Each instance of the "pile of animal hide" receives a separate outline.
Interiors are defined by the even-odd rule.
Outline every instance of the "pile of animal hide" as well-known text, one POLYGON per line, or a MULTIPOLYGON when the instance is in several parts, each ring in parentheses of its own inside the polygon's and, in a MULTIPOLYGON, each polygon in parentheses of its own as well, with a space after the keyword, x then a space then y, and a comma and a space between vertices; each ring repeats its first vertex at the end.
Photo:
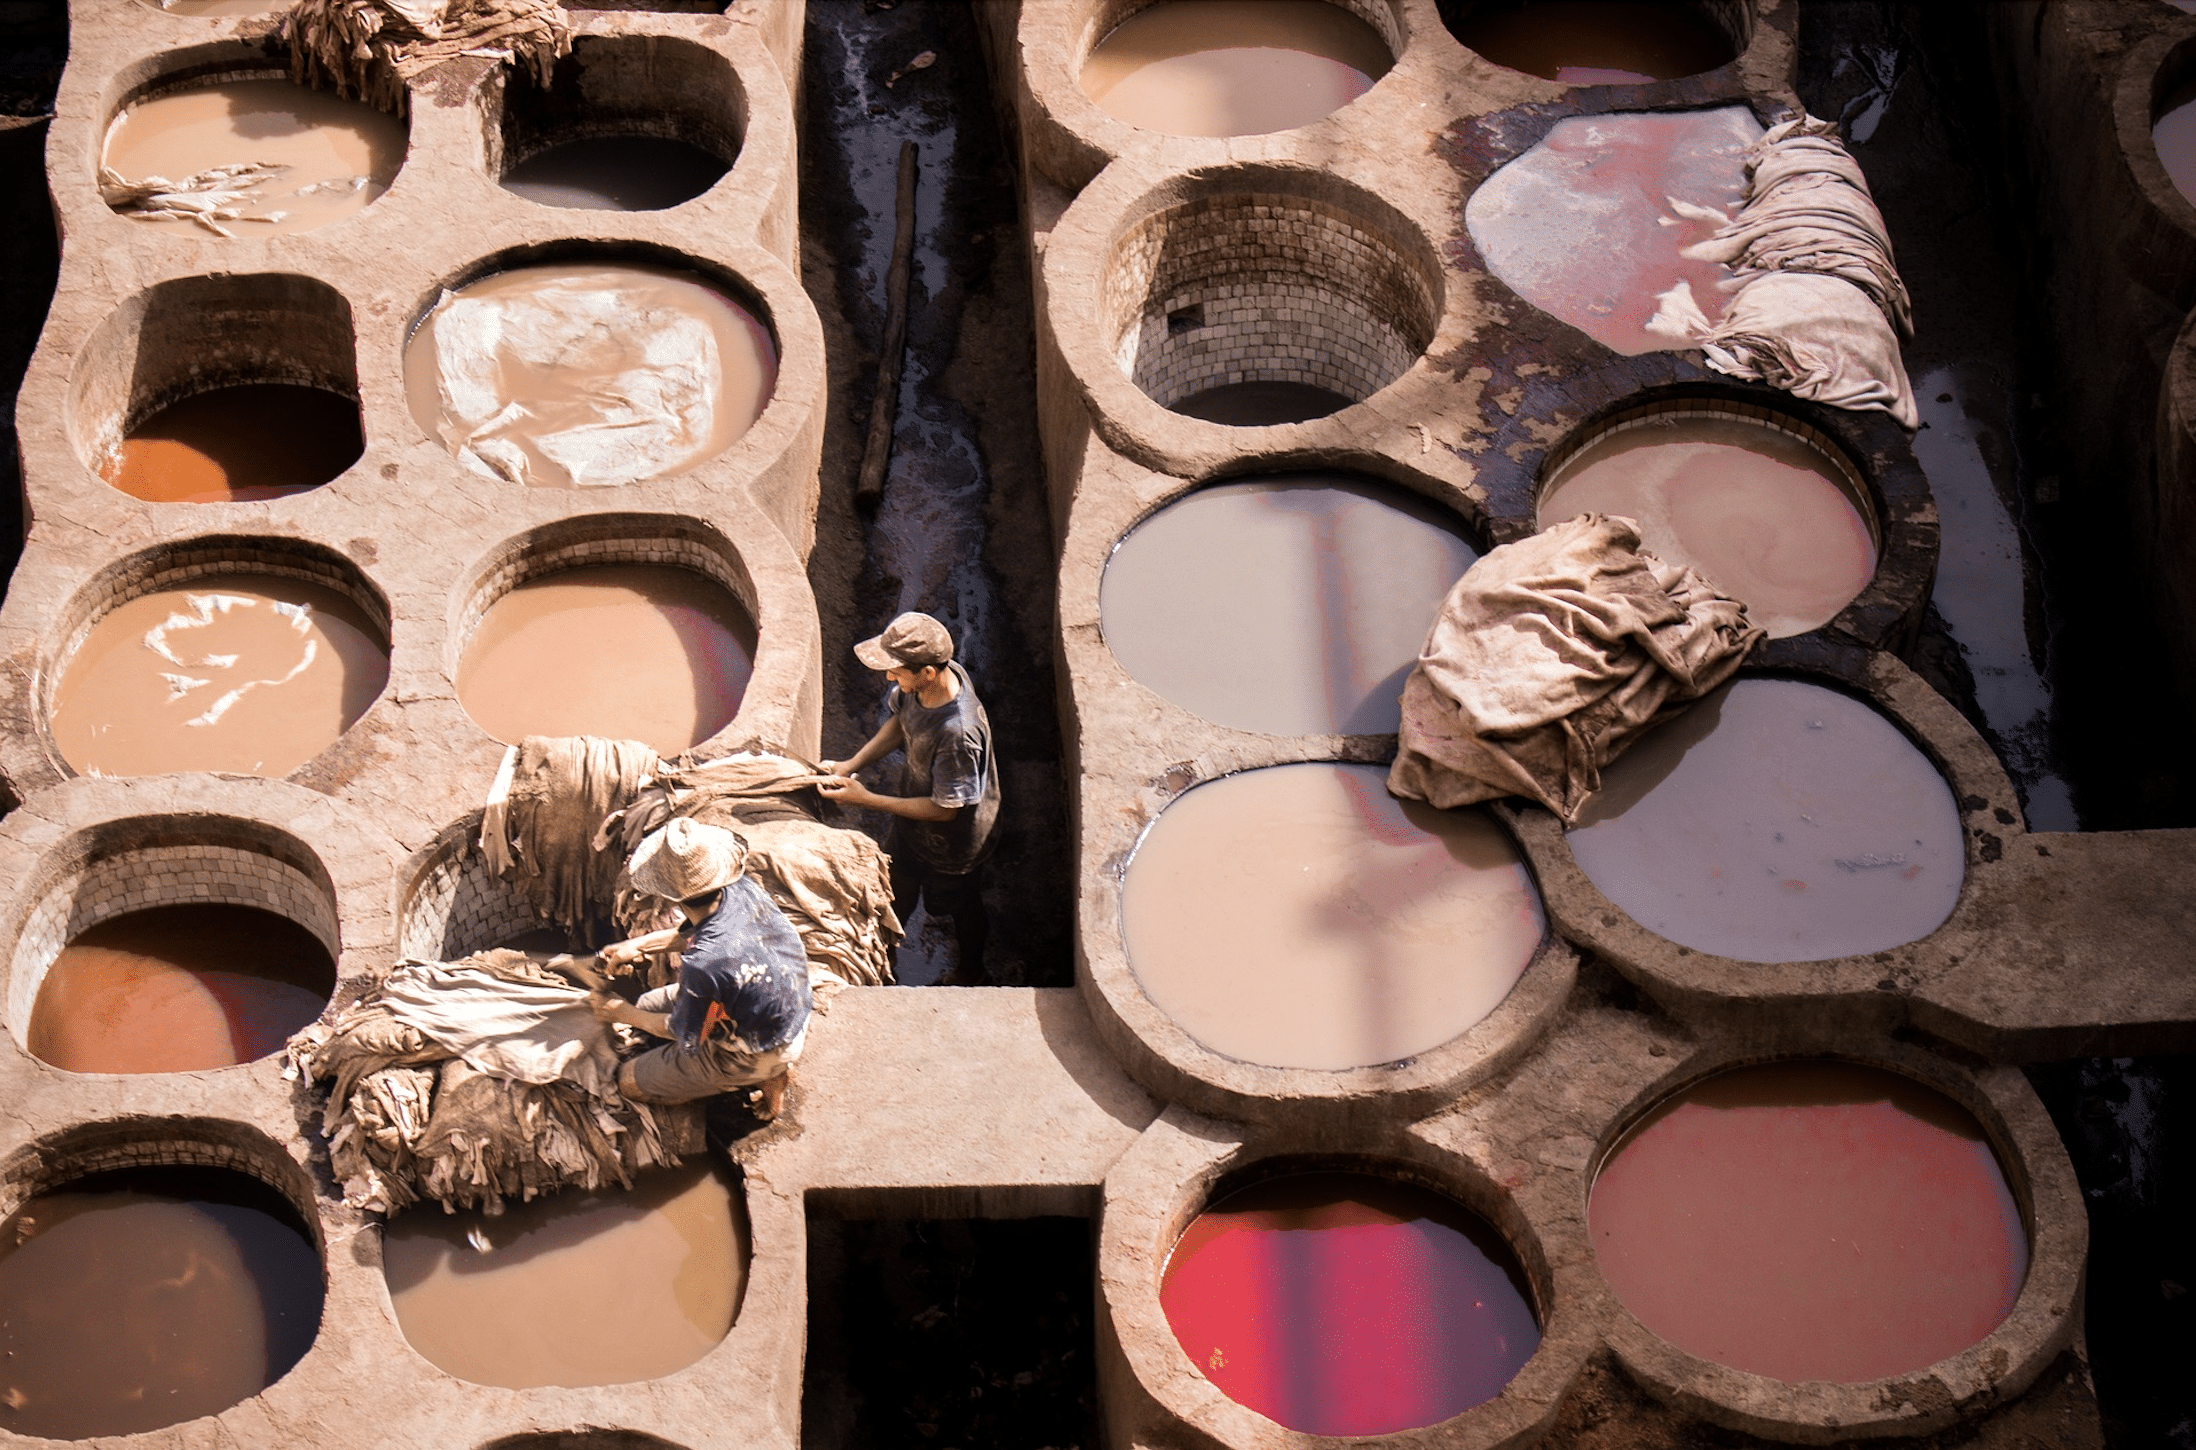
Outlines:
POLYGON ((573 29, 559 0, 295 0, 284 19, 282 35, 291 48, 291 69, 295 79, 357 97, 396 115, 406 114, 408 84, 426 70, 463 56, 525 65, 545 87, 555 62, 571 50, 573 29))
POLYGON ((161 220, 186 220, 225 238, 237 235, 225 224, 240 221, 269 223, 284 219, 284 212, 263 210, 266 186, 292 169, 285 165, 266 163, 237 163, 210 168, 176 180, 158 176, 128 179, 109 166, 100 168, 99 187, 102 199, 116 212, 161 220))
MULTIPOLYGON (((1763 382, 1834 407, 1888 411, 1908 430, 1918 427, 1918 412, 1898 346, 1913 334, 1909 298, 1896 267, 1886 228, 1859 166, 1840 142, 1836 125, 1800 113, 1771 128, 1748 156, 1748 198, 1711 239, 1684 250, 1685 256, 1731 267, 1736 290, 1719 323, 1710 323, 1686 282, 1661 295, 1648 330, 1704 348, 1711 366, 1729 375, 1763 382)), ((1672 200, 1683 216, 1722 221, 1720 213, 1672 200)))
POLYGON ((812 788, 820 777, 814 767, 785 755, 748 750, 705 762, 661 761, 643 744, 586 737, 530 737, 509 751, 484 808, 481 844, 492 873, 515 880, 538 914, 580 934, 610 920, 625 934, 667 924, 662 903, 633 892, 624 874, 625 860, 641 838, 677 815, 736 830, 749 845, 748 869, 799 932, 812 967, 856 986, 892 983, 892 955, 903 929, 892 909, 888 857, 869 836, 820 821, 812 788))
POLYGON ((1632 521, 1588 513, 1487 553, 1452 587, 1403 689, 1399 751, 1388 778, 1391 793, 1448 808, 1509 795, 1529 796, 1570 824, 1600 783, 1601 770, 1641 733, 1729 679, 1763 631, 1748 624, 1743 604, 1720 594, 1701 574, 1643 553, 1632 521))
POLYGON ((331 1021, 314 1024, 291 1040, 291 1073, 332 1085, 321 1124, 346 1204, 387 1214, 423 1198, 498 1214, 507 1198, 527 1199, 565 1187, 630 1186, 635 1172, 674 1163, 702 1146, 702 1105, 651 1106, 625 1101, 615 1087, 618 1030, 593 1018, 586 991, 519 952, 499 949, 449 963, 405 960, 331 1021))

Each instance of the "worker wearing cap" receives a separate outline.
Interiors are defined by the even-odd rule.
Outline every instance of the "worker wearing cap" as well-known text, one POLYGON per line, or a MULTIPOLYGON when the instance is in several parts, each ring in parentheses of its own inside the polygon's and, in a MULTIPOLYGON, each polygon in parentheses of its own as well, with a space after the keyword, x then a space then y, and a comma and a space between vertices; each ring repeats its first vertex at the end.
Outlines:
POLYGON ((895 818, 887 840, 896 913, 905 921, 920 900, 931 914, 952 920, 959 952, 954 981, 981 982, 988 921, 981 895, 980 868, 992 846, 1000 799, 999 775, 988 718, 965 668, 954 659, 954 641, 944 625, 927 614, 910 612, 896 617, 881 634, 854 647, 861 664, 884 674, 890 683, 885 724, 851 759, 821 762, 830 779, 818 788, 833 799, 886 812, 895 818), (853 778, 854 773, 884 758, 896 748, 905 751, 905 796, 881 795, 853 778))
POLYGON ((633 1004, 598 989, 590 1003, 599 1021, 620 1022, 669 1041, 621 1064, 616 1083, 631 1101, 662 1104, 686 1102, 751 1086, 761 1087, 760 1120, 771 1121, 781 1108, 791 1068, 802 1052, 812 1001, 805 951, 796 931, 770 897, 745 871, 746 844, 734 831, 679 818, 643 839, 630 858, 628 873, 635 889, 676 903, 683 925, 613 944, 599 955, 610 969, 629 968, 644 955, 677 947, 681 954, 678 983, 645 993, 633 1004))

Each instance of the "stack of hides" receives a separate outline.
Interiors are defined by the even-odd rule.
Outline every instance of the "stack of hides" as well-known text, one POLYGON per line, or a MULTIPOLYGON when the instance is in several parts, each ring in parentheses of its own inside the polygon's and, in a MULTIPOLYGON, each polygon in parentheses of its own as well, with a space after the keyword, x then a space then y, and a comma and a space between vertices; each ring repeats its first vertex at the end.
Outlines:
POLYGON ((292 1071, 333 1084, 321 1123, 346 1204, 390 1214, 421 1198, 498 1213, 507 1197, 524 1200, 571 1185, 587 1190, 630 1185, 634 1174, 702 1147, 701 1104, 652 1107, 626 1101, 617 1093, 615 1031, 592 1017, 587 992, 520 952, 499 949, 451 963, 404 961, 330 1022, 314 1024, 291 1041, 292 1071))
POLYGON ((1388 780, 1391 793, 1448 808, 1510 795, 1529 796, 1570 824, 1600 783, 1601 770, 1637 736, 1729 679, 1763 631, 1748 624, 1743 604, 1722 595, 1699 573, 1643 554, 1633 521, 1588 513, 1487 553, 1452 587, 1403 689, 1399 751, 1388 780))
POLYGON ((430 68, 464 56, 524 63, 543 86, 548 84, 551 66, 571 49, 573 31, 560 0, 295 0, 284 21, 283 34, 290 46, 292 74, 299 80, 363 99, 385 111, 403 115, 410 81, 430 68))
MULTIPOLYGON (((1735 292, 1720 322, 1711 323, 1685 282, 1663 295, 1649 330, 1703 347, 1711 366, 1729 375, 1767 383, 1807 399, 1847 409, 1887 411, 1910 431, 1918 426, 1918 411, 1900 355, 1899 339, 1913 336, 1909 298, 1895 266, 1888 234, 1860 168, 1840 142, 1836 125, 1800 113, 1769 130, 1750 154, 1748 199, 1711 239, 1686 249, 1684 256, 1726 264, 1735 274, 1735 292)), ((1670 204, 1683 214, 1722 222, 1720 214, 1673 200, 1670 204)))

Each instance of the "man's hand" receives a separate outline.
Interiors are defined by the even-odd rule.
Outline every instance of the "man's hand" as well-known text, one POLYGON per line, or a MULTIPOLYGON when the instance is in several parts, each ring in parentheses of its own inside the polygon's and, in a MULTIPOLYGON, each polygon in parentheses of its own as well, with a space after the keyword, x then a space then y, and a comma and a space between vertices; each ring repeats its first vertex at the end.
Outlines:
POLYGON ((599 1022, 608 1023, 629 1022, 629 1015, 633 1010, 628 1003, 611 994, 598 990, 590 993, 588 1005, 593 1015, 599 1022))
POLYGON ((832 771, 831 777, 818 783, 817 790, 827 798, 858 807, 874 807, 879 799, 876 793, 851 776, 837 771, 835 762, 825 762, 826 769, 832 771))

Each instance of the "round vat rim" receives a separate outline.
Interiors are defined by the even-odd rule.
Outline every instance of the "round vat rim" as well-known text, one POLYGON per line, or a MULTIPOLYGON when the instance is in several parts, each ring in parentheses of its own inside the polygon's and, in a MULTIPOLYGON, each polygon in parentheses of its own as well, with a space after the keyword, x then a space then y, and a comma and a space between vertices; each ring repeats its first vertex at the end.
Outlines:
MULTIPOLYGON (((1366 440, 1387 420, 1372 405, 1445 371, 1434 359, 1463 334, 1472 300, 1441 259, 1439 216, 1415 211, 1431 199, 1400 194, 1395 178, 1351 165, 1340 156, 1324 166, 1293 158, 1237 159, 1155 175, 1135 167, 1110 168, 1072 201, 1054 229, 1040 263, 1048 302, 1038 319, 1039 347, 1053 349, 1088 408, 1094 429, 1114 452, 1155 471, 1188 475, 1248 454, 1355 448, 1370 453, 1366 440), (1364 220, 1392 235, 1382 241, 1394 260, 1427 286, 1427 340, 1407 366, 1365 396, 1319 418, 1268 426, 1234 427, 1178 414, 1148 395, 1123 368, 1111 336, 1134 328, 1136 317, 1090 327, 1081 319, 1112 316, 1102 297, 1122 244, 1136 227, 1205 200, 1266 194, 1317 205, 1364 220)), ((1153 299, 1148 293, 1137 301, 1137 318, 1153 299)))
POLYGON ((2151 33, 2126 49, 2108 76, 2112 129, 2124 175, 2139 203, 2135 224, 2118 228, 2113 249, 2124 265, 2174 301, 2176 311, 2196 300, 2196 198, 2187 197, 2174 185, 2156 146, 2154 129, 2162 103, 2176 88, 2196 81, 2196 14, 2156 14, 2151 33))
MULTIPOLYGON (((1125 880, 1135 853, 1171 803, 1202 785, 1260 770, 1295 765, 1379 766, 1380 762, 1315 754, 1238 762, 1203 773, 1194 762, 1168 773, 1164 801, 1135 826, 1133 840, 1106 855, 1115 865, 1085 884, 1078 936, 1081 962, 1076 979, 1097 1027, 1127 1071, 1156 1096, 1202 1113, 1253 1123, 1299 1122, 1354 1129, 1414 1121, 1436 1113, 1465 1091, 1505 1071, 1532 1051, 1558 1020, 1576 979, 1579 959, 1546 911, 1537 869, 1511 824, 1495 811, 1484 812, 1510 842, 1543 904, 1545 930, 1516 981, 1492 1011, 1430 1049, 1391 1062, 1339 1069, 1274 1066, 1236 1058, 1199 1042, 1152 998, 1129 961, 1123 912, 1125 880)), ((1085 839, 1086 856, 1097 844, 1085 839)))
MULTIPOLYGON (((181 803, 149 802, 117 814, 103 814, 40 841, 0 907, 0 1010, 4 1010, 6 1033, 24 1057, 66 1081, 172 1079, 179 1074, 79 1072, 48 1063, 31 1052, 26 1038, 36 996, 54 961, 25 962, 25 934, 41 907, 63 890, 74 893, 96 868, 175 847, 208 846, 255 854, 301 878, 326 910, 325 923, 306 921, 277 904, 254 904, 310 932, 327 950, 333 975, 329 1004, 341 993, 346 949, 344 923, 345 896, 323 850, 275 819, 239 812, 215 814, 181 803)), ((194 898, 180 893, 174 897, 110 911, 85 924, 87 928, 137 911, 190 903, 194 898)), ((279 1051, 264 1056, 195 1073, 232 1073, 277 1060, 279 1051)))
MULTIPOLYGON (((85 776, 63 755, 49 723, 55 690, 94 626, 114 610, 156 591, 220 573, 287 577, 321 585, 347 597, 376 626, 385 661, 394 659, 396 617, 389 596, 364 565, 318 539, 299 534, 247 533, 231 528, 169 536, 112 559, 67 587, 64 603, 53 617, 55 627, 44 632, 31 680, 32 711, 37 747, 61 779, 85 776), (245 550, 289 554, 310 561, 304 564, 251 559, 161 563, 192 552, 245 550)), ((338 750, 388 693, 387 678, 373 700, 325 747, 277 779, 298 776, 338 750)))
POLYGON ((688 1450, 687 1444, 648 1432, 619 1427, 582 1424, 563 1430, 529 1430, 498 1435, 478 1443, 477 1450, 688 1450))
POLYGON ((1603 893, 1576 861, 1560 820, 1542 808, 1521 802, 1501 807, 1543 884, 1543 900, 1555 931, 1610 964, 1676 1014, 1774 1011, 1780 1003, 1840 1004, 1880 1027, 1892 1023, 1904 1009, 1909 986, 1901 981, 1935 942, 1987 933, 1986 867, 2027 834, 2014 788, 1989 746, 1962 715, 1892 654, 1849 646, 1822 648, 1798 637, 1760 648, 1739 671, 1736 679, 1789 679, 1840 692, 1866 705, 1893 726, 1944 778, 1962 823, 1964 858, 1961 888, 1951 913, 1928 935, 1897 947, 1804 962, 1752 963, 1680 945, 1651 931, 1603 893))
MULTIPOLYGON (((732 116, 733 153, 729 158, 703 146, 726 165, 724 174, 698 194, 653 213, 675 212, 734 185, 741 162, 750 156, 749 137, 761 111, 767 140, 774 118, 767 105, 757 107, 757 90, 734 52, 703 37, 673 28, 600 28, 575 26, 572 50, 557 60, 548 85, 539 84, 525 71, 505 69, 474 90, 473 99, 482 108, 483 174, 500 188, 513 167, 566 142, 594 137, 650 136, 657 133, 626 129, 594 130, 583 126, 561 140, 531 148, 513 162, 509 149, 509 102, 515 87, 549 97, 556 89, 565 64, 576 67, 581 48, 662 48, 693 53, 718 69, 712 79, 724 86, 721 95, 687 97, 692 102, 719 101, 732 116)), ((750 164, 749 170, 760 169, 760 159, 750 164)))
MULTIPOLYGON (((706 472, 731 466, 748 478, 777 464, 820 401, 787 386, 789 372, 797 384, 810 369, 822 371, 820 321, 797 283, 790 292, 781 264, 758 248, 742 247, 717 258, 689 247, 687 237, 661 241, 651 236, 587 235, 585 220, 573 223, 570 233, 543 240, 514 241, 440 269, 421 295, 402 308, 394 373, 400 398, 408 391, 404 360, 414 338, 443 298, 494 276, 535 267, 588 264, 653 268, 712 290, 760 324, 772 344, 774 372, 770 394, 750 426, 720 450, 682 469, 612 486, 619 491, 691 483, 706 472), (786 344, 796 336, 805 344, 813 335, 819 356, 789 368, 786 344)), ((402 411, 406 442, 428 446, 465 470, 443 438, 421 426, 407 402, 402 411)), ((575 216, 646 217, 649 213, 579 213, 575 216)), ((533 205, 511 195, 513 205, 533 205)), ((512 489, 526 486, 490 480, 512 489)), ((572 492, 602 493, 598 488, 572 492)))
MULTIPOLYGON (((1645 82, 1568 83, 1535 76, 1531 77, 1570 92, 1618 92, 1668 95, 1670 86, 1692 88, 1737 81, 1768 26, 1753 0, 1690 0, 1691 7, 1710 21, 1730 45, 1730 58, 1707 70, 1645 82), (1732 34, 1733 21, 1737 21, 1741 34, 1732 34)), ((1443 31, 1460 49, 1478 63, 1511 74, 1533 76, 1495 61, 1468 46, 1443 19, 1443 31)))
POLYGON ((1607 1342, 1627 1371, 1660 1400, 1727 1428, 1791 1444, 1839 1445, 1857 1437, 1912 1437, 1939 1432, 2021 1395, 2074 1339, 2088 1243, 2087 1211, 2068 1155, 2031 1083, 2017 1066, 1971 1066, 1888 1035, 1858 1037, 1797 1017, 1766 1038, 1727 1037, 1710 1041, 1661 1070, 1609 1117, 1581 1179, 1579 1217, 1584 1221, 1594 1182, 1634 1129, 1664 1101, 1724 1073, 1775 1062, 1827 1060, 1889 1072, 1937 1092, 1968 1112, 1983 1130, 2030 1236, 2027 1271, 2011 1311, 1991 1332, 1957 1354, 1913 1371, 1862 1382, 1785 1381, 1724 1365, 1681 1349, 1648 1329, 1607 1285, 1596 1256, 1590 1269, 1609 1307, 1607 1342))
POLYGON ((1689 405, 1730 412, 1789 432, 1795 423, 1818 449, 1827 444, 1861 489, 1861 512, 1877 548, 1875 566, 1867 587, 1826 623, 1790 639, 1846 642, 1899 652, 1919 636, 1937 569, 1940 533, 1935 497, 1907 433, 1886 413, 1849 411, 1809 402, 1779 390, 1714 374, 1685 354, 1664 351, 1608 361, 1566 379, 1564 402, 1581 411, 1553 442, 1536 436, 1524 409, 1494 434, 1479 461, 1491 533, 1502 543, 1538 533, 1537 506, 1548 480, 1605 426, 1632 416, 1689 405))
POLYGON ((446 595, 441 666, 454 694, 458 663, 489 608, 521 583, 596 564, 646 564, 692 572, 726 589, 749 616, 756 635, 751 674, 731 721, 687 749, 703 758, 756 741, 780 750, 790 743, 757 732, 750 709, 799 698, 808 667, 809 633, 815 619, 814 601, 802 599, 770 556, 784 541, 765 528, 733 533, 722 514, 712 518, 664 508, 590 499, 595 509, 552 516, 506 533, 471 552, 458 564, 446 595), (725 570, 723 578, 678 560, 650 560, 638 554, 649 545, 680 541, 718 560, 725 570), (614 552, 601 558, 542 561, 544 557, 590 544, 606 544, 614 552), (519 570, 499 585, 494 576, 512 566, 519 570))
POLYGON ((1329 1438, 1291 1431, 1226 1395, 1200 1371, 1176 1338, 1159 1299, 1165 1267, 1181 1235, 1224 1182, 1258 1172, 1260 1164, 1288 1163, 1388 1177, 1438 1193, 1485 1223, 1504 1242, 1524 1280, 1541 1339, 1534 1353, 1495 1396, 1432 1425, 1390 1432, 1380 1442, 1407 1450, 1486 1450, 1527 1441, 1555 1418, 1569 1388, 1602 1341, 1590 1270, 1559 1252, 1572 1227, 1534 1211, 1515 1187, 1466 1151, 1392 1125, 1341 1141, 1301 1120, 1263 1125, 1195 1119, 1175 1110, 1164 1115, 1145 1131, 1108 1173, 1100 1192, 1097 1306, 1101 1336, 1109 1336, 1148 1415, 1156 1414, 1221 1444, 1338 1444, 1329 1438))
MULTIPOLYGON (((472 858, 485 858, 479 843, 485 808, 476 807, 459 815, 417 848, 410 850, 390 883, 390 910, 396 927, 399 959, 416 955, 405 948, 412 934, 415 915, 423 908, 421 897, 431 877, 439 871, 456 873, 472 858)), ((539 926, 555 929, 557 923, 536 917, 539 926)), ((443 929, 446 940, 450 924, 445 917, 443 929)))

